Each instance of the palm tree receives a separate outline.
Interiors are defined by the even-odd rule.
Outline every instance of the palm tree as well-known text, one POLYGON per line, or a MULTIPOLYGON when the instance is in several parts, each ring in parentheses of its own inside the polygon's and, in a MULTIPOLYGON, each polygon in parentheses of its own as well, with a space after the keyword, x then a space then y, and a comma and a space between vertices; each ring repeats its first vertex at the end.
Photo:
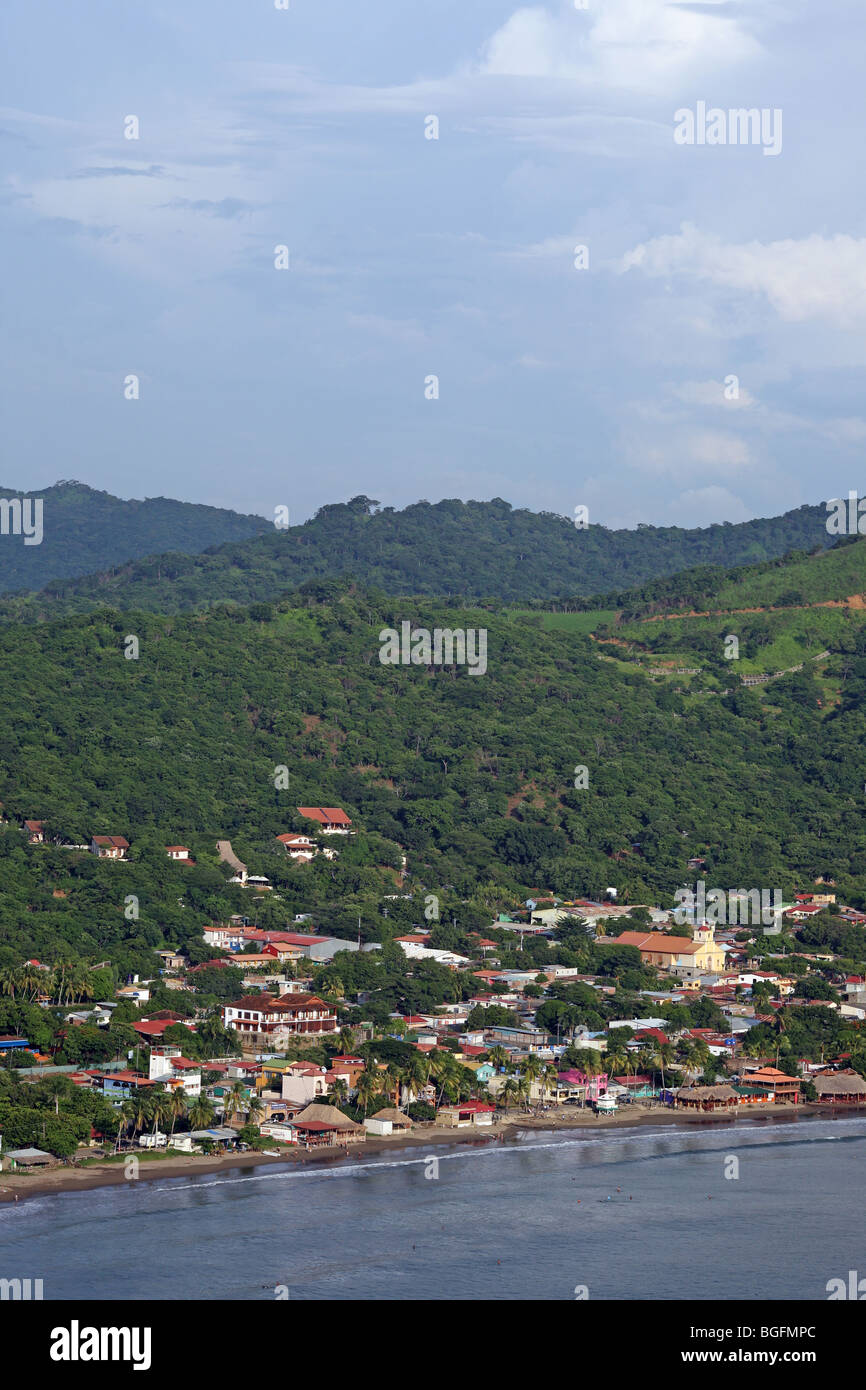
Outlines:
POLYGON ((428 1082, 431 1074, 431 1062, 423 1053, 414 1053, 406 1064, 405 1073, 407 1092, 407 1107, 411 1102, 413 1097, 418 1098, 428 1082))
POLYGON ((145 1125, 148 1121, 150 1112, 146 1097, 139 1091, 130 1102, 132 1125, 132 1137, 134 1138, 137 1133, 143 1130, 145 1125))
POLYGON ((171 1097, 167 1092, 161 1090, 152 1095, 150 1103, 151 1116, 153 1120, 153 1126, 152 1135, 155 1136, 159 1126, 164 1125, 171 1115, 171 1097))
POLYGON ((431 1065, 431 1069, 440 1087, 436 1106, 437 1110, 442 1102, 448 1083, 459 1082, 460 1066, 453 1054, 446 1051, 440 1051, 435 1054, 431 1065))
POLYGON ((491 1065, 495 1067, 497 1071, 501 1071, 507 1068, 510 1062, 510 1058, 502 1046, 497 1045, 488 1052, 488 1059, 491 1065))
POLYGON ((4 968, 0 972, 0 991, 14 1000, 16 993, 21 987, 21 972, 18 967, 9 966, 4 968))
POLYGON ((396 1063, 390 1062, 386 1068, 384 1074, 385 1089, 389 1099, 393 1099, 396 1106, 399 1107, 405 1078, 405 1070, 396 1063))
POLYGON ((173 1091, 169 1099, 169 1109, 171 1117, 171 1128, 169 1137, 173 1136, 177 1120, 185 1115, 187 1111, 188 1105, 187 1097, 182 1089, 179 1088, 173 1091))
POLYGON ((32 1003, 44 985, 44 972, 33 966, 25 964, 21 968, 18 975, 21 990, 32 1003))
POLYGON ((72 1085, 65 1076, 57 1076, 46 1079, 42 1084, 44 1090, 48 1095, 53 1097, 55 1105, 55 1115, 59 1115, 59 1101, 61 1096, 66 1096, 69 1092, 72 1085))
POLYGON ((340 1048, 342 1055, 353 1055, 355 1044, 355 1035, 354 1030, 350 1027, 346 1025, 340 1028, 338 1039, 340 1048))
POLYGON ((357 1087, 357 1095, 358 1101, 363 1107, 363 1111, 365 1118, 370 1102, 380 1093, 380 1080, 377 1074, 365 1070, 358 1078, 357 1087))
POLYGON ((197 1096, 189 1110, 189 1120, 193 1129, 207 1129, 212 1125, 214 1117, 214 1106, 205 1096, 197 1096))
POLYGON ((557 1069, 554 1065, 550 1064, 544 1068, 542 1079, 542 1091, 543 1099, 546 1100, 551 1091, 555 1089, 558 1085, 559 1081, 557 1069))
POLYGON ((120 1108, 118 1131, 115 1143, 115 1152, 119 1151, 121 1135, 124 1129, 127 1130, 135 1124, 135 1106, 129 1101, 124 1101, 120 1108))
POLYGON ((346 1082, 343 1078, 338 1078, 332 1083, 328 1097, 330 1103, 339 1108, 346 1103, 348 1096, 348 1086, 346 1082))
POLYGON ((223 1098, 223 1121, 224 1125, 230 1125, 233 1117, 237 1114, 243 1112, 247 1099, 247 1089, 240 1081, 236 1081, 229 1092, 223 1098))
POLYGON ((253 1095, 250 1099, 248 1104, 247 1119, 247 1124, 255 1124, 260 1123, 257 1118, 263 1113, 265 1107, 261 1097, 257 1095, 253 1095))
POLYGON ((523 1063, 521 1081, 525 1088, 527 1097, 531 1096, 533 1083, 543 1074, 544 1066, 540 1058, 530 1053, 523 1063))
POLYGON ((498 1090, 497 1094, 505 1114, 507 1114, 510 1100, 519 1100, 520 1096, 520 1084, 515 1077, 509 1076, 498 1090))

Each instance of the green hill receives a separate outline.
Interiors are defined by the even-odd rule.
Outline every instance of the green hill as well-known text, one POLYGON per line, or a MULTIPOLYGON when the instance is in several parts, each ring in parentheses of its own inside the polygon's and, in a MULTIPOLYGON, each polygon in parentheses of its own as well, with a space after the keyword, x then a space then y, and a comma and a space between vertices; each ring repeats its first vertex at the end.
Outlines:
POLYGON ((785 559, 729 572, 703 567, 622 595, 618 609, 544 614, 543 624, 579 622, 582 631, 590 630, 608 656, 620 662, 637 663, 656 674, 674 678, 699 666, 701 680, 690 680, 691 687, 716 690, 744 677, 790 671, 799 666, 822 661, 828 652, 851 653, 857 648, 859 630, 866 621, 866 538, 852 538, 827 551, 810 555, 794 554, 785 559), (739 644, 735 660, 726 656, 726 642, 733 635, 739 644))
MULTIPOLYGON (((228 510, 164 498, 126 501, 76 482, 60 482, 48 488, 24 493, 0 486, 0 499, 42 500, 42 538, 40 543, 25 544, 24 535, 10 512, 0 537, 0 592, 41 589, 50 582, 86 574, 161 551, 201 552, 215 545, 242 540, 273 528, 263 517, 242 515, 228 510)), ((30 511, 31 525, 36 522, 36 512, 30 511)))
POLYGON ((565 594, 589 594, 628 589, 698 565, 731 566, 759 564, 801 547, 810 550, 830 545, 824 506, 805 506, 778 517, 690 530, 644 526, 619 532, 594 525, 580 531, 564 516, 513 509, 506 501, 417 503, 399 512, 359 496, 348 503, 323 507, 311 521, 278 533, 274 531, 201 555, 155 554, 97 575, 54 581, 35 598, 11 600, 0 606, 0 615, 30 620, 92 610, 96 604, 161 612, 202 609, 223 601, 245 604, 271 600, 311 579, 330 580, 343 574, 384 593, 457 596, 472 599, 490 596, 510 602, 545 602, 565 594))
POLYGON ((764 562, 730 568, 703 565, 627 590, 597 596, 580 604, 581 608, 617 608, 622 619, 651 617, 685 611, 730 611, 751 607, 792 607, 831 601, 841 601, 866 592, 866 538, 847 537, 836 542, 828 549, 796 550, 764 562))
POLYGON ((791 890, 828 871, 848 899, 866 902, 866 643, 863 626, 851 627, 849 653, 838 657, 839 704, 828 704, 808 670, 775 682, 768 693, 683 694, 599 656, 599 644, 573 631, 544 631, 539 617, 458 607, 424 599, 399 603, 343 585, 323 600, 314 584, 277 606, 168 617, 103 611, 61 622, 0 630, 0 794, 9 823, 0 835, 0 952, 75 953, 140 962, 162 940, 194 940, 203 920, 254 909, 277 923, 309 910, 323 926, 349 934, 359 913, 368 935, 383 921, 383 883, 408 855, 407 891, 439 893, 489 911, 542 888, 567 896, 600 893, 612 884, 627 900, 671 899, 693 853, 707 858, 706 878, 720 885, 791 890), (382 665, 379 631, 406 621, 428 628, 486 628, 488 635, 487 672, 474 677, 462 666, 382 665), (343 844, 340 859, 290 867, 274 836, 302 825, 295 808, 305 804, 343 806, 359 833, 343 844), (92 833, 123 834, 132 845, 129 865, 102 864, 79 850, 27 845, 18 825, 26 818, 41 819, 50 840, 86 843, 92 833), (228 838, 251 872, 266 873, 281 893, 281 903, 228 887, 213 850, 217 838, 228 838), (163 845, 186 843, 200 863, 193 870, 166 864, 163 845), (129 922, 123 908, 129 893, 140 903, 140 916, 129 922), (589 788, 574 788, 575 768, 588 768, 589 788), (130 634, 139 639, 139 659, 124 659, 130 634), (279 768, 287 769, 288 787, 274 783, 279 768))

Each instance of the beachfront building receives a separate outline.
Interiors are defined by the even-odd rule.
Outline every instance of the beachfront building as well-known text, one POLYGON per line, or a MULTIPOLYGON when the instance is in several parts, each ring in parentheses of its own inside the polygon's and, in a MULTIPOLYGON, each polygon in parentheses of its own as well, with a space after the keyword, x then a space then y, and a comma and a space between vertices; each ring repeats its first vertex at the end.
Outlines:
POLYGON ((695 1085, 679 1088, 674 1097, 674 1106, 702 1111, 728 1110, 736 1107, 740 1101, 737 1093, 730 1085, 695 1085))
POLYGON ((844 1105, 866 1105, 866 1081, 858 1074, 851 1071, 817 1075, 812 1078, 817 1094, 818 1101, 823 1104, 844 1105))
POLYGON ((493 1105, 478 1101, 466 1101, 441 1106, 437 1113, 437 1123, 447 1127, 490 1127, 494 1124, 495 1109, 493 1105))
POLYGON ((309 1105, 288 1123, 294 1137, 292 1141, 308 1148, 327 1146, 339 1146, 365 1141, 367 1136, 365 1127, 353 1121, 332 1105, 316 1103, 309 1105))
POLYGON ((364 1120, 364 1126, 368 1133, 375 1137, 409 1133, 413 1127, 413 1122, 410 1117, 398 1109, 391 1107, 385 1107, 374 1115, 364 1120))
POLYGON ((755 1071, 744 1073, 743 1082, 747 1088, 754 1088, 769 1095, 775 1102, 800 1102, 800 1081, 772 1067, 767 1066, 755 1071))

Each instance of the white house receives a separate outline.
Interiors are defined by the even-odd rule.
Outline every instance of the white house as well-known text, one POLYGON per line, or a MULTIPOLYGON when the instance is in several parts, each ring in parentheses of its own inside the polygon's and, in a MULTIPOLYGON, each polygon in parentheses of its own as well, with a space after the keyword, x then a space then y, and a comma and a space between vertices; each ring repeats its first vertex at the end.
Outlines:
POLYGON ((148 1080, 164 1082, 172 1089, 181 1089, 188 1097, 198 1097, 201 1093, 201 1069, 199 1063, 183 1057, 179 1046, 165 1044, 151 1045, 148 1080))

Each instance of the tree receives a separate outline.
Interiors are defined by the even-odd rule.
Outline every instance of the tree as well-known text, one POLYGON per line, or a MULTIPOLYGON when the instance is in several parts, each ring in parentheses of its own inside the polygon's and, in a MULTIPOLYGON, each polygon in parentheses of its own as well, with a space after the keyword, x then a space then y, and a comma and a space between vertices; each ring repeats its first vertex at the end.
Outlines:
POLYGON ((210 1128, 213 1123, 215 1113, 213 1104, 203 1095, 195 1098, 189 1110, 189 1118, 192 1129, 199 1130, 210 1128))
POLYGON ((381 1084, 378 1075, 365 1070, 358 1078, 357 1087, 358 1102, 362 1107, 365 1118, 370 1104, 380 1092, 381 1084))
POLYGON ((188 1108, 188 1101, 184 1092, 181 1088, 177 1088, 171 1094, 169 1100, 169 1108, 171 1119, 171 1124, 170 1137, 173 1136, 175 1127, 177 1120, 185 1116, 188 1108))

